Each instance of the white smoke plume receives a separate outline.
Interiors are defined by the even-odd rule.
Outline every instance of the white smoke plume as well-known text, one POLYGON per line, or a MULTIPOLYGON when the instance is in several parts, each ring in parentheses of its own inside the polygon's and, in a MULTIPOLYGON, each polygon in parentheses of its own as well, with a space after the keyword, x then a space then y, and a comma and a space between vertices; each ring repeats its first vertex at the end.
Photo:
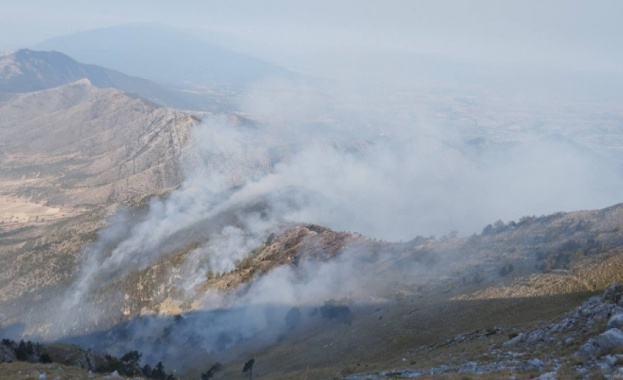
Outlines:
MULTIPOLYGON (((200 245, 187 255, 178 275, 179 287, 196 300, 198 310, 175 321, 172 317, 150 317, 120 325, 112 335, 131 330, 132 341, 116 349, 139 348, 144 351, 158 337, 168 340, 170 353, 151 351, 151 357, 171 356, 194 335, 205 352, 214 352, 259 335, 272 342, 285 328, 284 317, 291 307, 312 309, 330 299, 343 298, 372 302, 377 290, 391 284, 375 273, 378 267, 361 259, 367 255, 348 249, 338 258, 324 263, 308 262, 296 269, 281 266, 236 292, 195 294, 196 286, 206 280, 206 272, 227 273, 285 223, 312 223, 392 241, 409 240, 418 235, 443 234, 455 230, 464 235, 473 234, 496 219, 512 220, 528 215, 604 207, 619 202, 623 180, 618 163, 564 136, 554 138, 548 129, 513 135, 511 131, 496 140, 485 127, 482 136, 464 130, 463 118, 441 122, 434 118, 435 103, 417 105, 418 118, 401 108, 378 113, 376 99, 365 99, 350 95, 335 103, 329 103, 325 94, 270 81, 255 89, 245 100, 245 108, 261 121, 230 124, 226 118, 207 119, 195 132, 191 148, 185 158, 187 179, 181 187, 164 198, 151 200, 147 210, 140 215, 118 214, 86 250, 83 268, 61 307, 56 337, 81 328, 95 332, 93 324, 105 310, 85 307, 98 291, 112 287, 131 273, 148 268, 187 243, 183 236, 204 236, 200 245), (174 324, 182 333, 161 337, 162 332, 174 324), (305 92, 298 96, 269 97, 270 93, 292 94, 305 92)), ((431 274, 414 263, 409 272, 424 282, 431 274)), ((122 300, 122 292, 109 298, 122 300)))

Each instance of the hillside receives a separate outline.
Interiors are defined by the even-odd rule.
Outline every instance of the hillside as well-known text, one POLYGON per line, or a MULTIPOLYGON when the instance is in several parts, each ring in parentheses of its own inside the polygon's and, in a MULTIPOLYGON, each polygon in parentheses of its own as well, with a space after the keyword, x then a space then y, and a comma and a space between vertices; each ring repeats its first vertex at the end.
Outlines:
MULTIPOLYGON (((222 362, 225 368, 216 378, 234 377, 249 357, 256 358, 256 375, 265 378, 338 378, 357 373, 373 373, 401 367, 406 375, 449 365, 460 366, 475 360, 482 365, 503 357, 486 357, 492 344, 499 348, 509 337, 541 328, 615 282, 623 281, 623 236, 620 229, 623 218, 622 205, 602 210, 564 213, 541 217, 528 217, 516 222, 486 227, 482 234, 469 237, 417 238, 407 243, 390 243, 312 225, 284 225, 232 271, 219 274, 204 273, 204 282, 196 283, 190 292, 185 282, 199 245, 217 238, 219 219, 235 224, 239 209, 184 230, 161 243, 162 259, 142 269, 99 279, 85 306, 99 316, 97 329, 80 323, 66 341, 121 355, 130 350, 140 350, 148 362, 161 361, 187 378, 196 378, 214 362, 222 362), (288 299, 288 286, 301 298, 293 305, 278 303, 278 298, 288 299), (291 323, 287 316, 296 307, 301 316, 291 323), (263 295, 269 286, 283 286, 263 295), (445 342, 462 341, 459 346, 445 342), (274 300, 268 295, 276 291, 274 300)), ((507 362, 485 372, 532 374, 552 370, 551 366, 524 367, 507 362)), ((588 340, 589 332, 584 332, 563 352, 569 356, 588 340)), ((547 361, 548 346, 526 358, 547 361)), ((31 315, 35 327, 50 317, 31 315)), ((589 329, 597 335, 599 324, 589 329)))
MULTIPOLYGON (((130 97, 116 89, 100 89, 83 79, 70 84, 43 91, 6 95, 0 103, 0 249, 2 301, 13 299, 20 305, 20 310, 28 309, 28 302, 19 302, 22 295, 34 296, 42 286, 59 286, 74 272, 78 254, 87 242, 91 241, 110 213, 120 205, 140 201, 146 196, 166 192, 180 184, 184 176, 181 166, 180 157, 187 144, 191 128, 199 122, 197 118, 172 109, 157 107, 140 99, 130 97)), ((1 312, 3 321, 8 310, 5 304, 1 312)))
POLYGON ((118 71, 112 70, 96 65, 79 63, 67 55, 54 51, 36 51, 24 49, 0 57, 0 93, 23 93, 44 90, 64 85, 86 78, 95 86, 101 88, 112 88, 120 90, 132 96, 138 96, 155 103, 171 107, 204 111, 221 111, 229 108, 228 99, 214 96, 203 96, 187 92, 179 91, 167 88, 148 80, 127 75, 118 71))
MULTIPOLYGON (((440 101, 439 114, 455 117, 457 132, 412 129, 411 119, 404 121, 405 134, 354 131, 369 109, 383 108, 374 103, 350 104, 362 119, 337 118, 319 102, 302 113, 287 100, 311 94, 295 88, 255 93, 259 106, 248 114, 193 113, 160 106, 157 93, 169 89, 96 66, 81 64, 62 54, 21 50, 1 60, 0 134, 0 338, 15 339, 1 342, 0 361, 16 360, 21 338, 44 343, 26 362, 0 364, 0 376, 22 373, 90 377, 73 366, 112 372, 109 365, 129 352, 140 352, 140 366, 161 362, 181 378, 196 379, 212 367, 212 379, 240 378, 242 368, 254 362, 254 376, 269 379, 368 379, 420 376, 458 378, 470 376, 527 378, 554 373, 561 377, 612 372, 621 359, 616 348, 583 354, 604 332, 609 317, 623 313, 617 303, 622 289, 608 286, 623 281, 623 204, 596 209, 618 201, 620 183, 617 149, 578 143, 571 133, 554 133, 544 126, 537 136, 529 136, 522 123, 537 120, 527 107, 520 126, 499 127, 515 110, 491 106, 485 115, 458 100, 440 101), (573 206, 589 210, 519 217, 536 209, 546 214, 573 206), (465 135, 458 133, 470 112, 477 116, 465 135), (39 363, 45 349, 56 363, 39 363)), ((399 98, 393 106, 414 112, 408 105, 417 98, 399 98)), ((196 86, 230 86, 205 77, 196 86)), ((132 374, 138 375, 139 362, 132 362, 132 374)), ((606 136, 609 126, 594 131, 606 136)))
MULTIPOLYGON (((406 242, 389 242, 317 225, 288 221, 283 212, 324 199, 299 186, 288 186, 267 193, 253 178, 261 178, 292 156, 296 148, 279 143, 262 150, 263 139, 276 139, 277 135, 260 135, 262 126, 235 115, 233 126, 203 130, 195 143, 204 144, 201 156, 187 156, 191 132, 199 120, 182 112, 156 106, 113 89, 101 89, 84 80, 42 91, 5 95, 0 106, 0 172, 4 221, 0 235, 0 314, 3 337, 66 342, 119 356, 138 349, 147 363, 161 362, 186 378, 197 378, 217 361, 224 365, 215 378, 232 378, 250 357, 256 358, 255 375, 264 378, 330 378, 381 373, 395 367, 407 374, 450 365, 460 368, 466 362, 490 363, 483 358, 491 344, 502 344, 505 336, 541 328, 622 278, 623 208, 619 205, 601 210, 569 212, 494 223, 473 236, 418 237, 406 242), (183 156, 197 160, 200 170, 184 184, 183 156), (469 336, 466 354, 447 342, 469 336), (223 187, 212 189, 211 176, 223 187), (229 133, 241 141, 228 140, 229 133)), ((373 145, 368 142, 356 151, 349 145, 335 148, 361 158, 373 145)), ((575 352, 589 335, 580 336, 564 355, 575 352)), ((523 374, 544 373, 548 367, 516 370, 523 374)))
POLYGON ((0 176, 3 182, 3 195, 23 197, 53 205, 97 205, 147 194, 176 186, 183 177, 175 160, 187 142, 190 126, 198 123, 197 119, 175 110, 157 107, 142 100, 133 98, 113 89, 98 89, 84 79, 67 85, 48 90, 7 96, 0 104, 0 145, 1 155, 0 176))
MULTIPOLYGON (((225 370, 217 378, 235 377, 250 356, 256 359, 256 376, 264 378, 338 378, 359 372, 372 373, 393 368, 406 368, 405 375, 476 361, 495 374, 519 373, 526 377, 551 370, 554 340, 531 354, 529 346, 516 349, 527 356, 514 364, 484 365, 505 356, 490 356, 489 352, 513 336, 546 326, 611 284, 623 280, 622 236, 620 231, 623 209, 620 205, 604 210, 569 213, 522 220, 508 225, 487 228, 484 234, 465 238, 430 239, 421 237, 406 243, 389 243, 372 240, 353 233, 337 233, 318 226, 291 226, 270 239, 232 272, 210 277, 200 284, 194 300, 179 298, 183 291, 176 280, 184 277, 184 264, 193 253, 179 248, 170 258, 128 278, 122 288, 141 290, 125 299, 124 309, 142 315, 109 329, 75 338, 71 341, 120 352, 138 348, 151 360, 159 358, 191 378, 200 376, 195 363, 203 361, 205 371, 215 360, 224 363, 225 370), (299 298, 300 321, 292 325, 286 317, 293 308, 266 297, 254 303, 252 297, 262 297, 256 290, 275 283, 292 287, 299 298), (216 300, 208 296, 215 288, 251 303, 225 308, 209 305, 216 300), (523 363, 536 358, 549 365, 521 367, 523 363), (295 276, 284 283, 278 281, 286 268, 295 276), (178 276, 168 277, 172 266, 178 276), (307 291, 318 293, 321 297, 313 298, 307 291), (459 346, 445 342, 462 341, 459 346)), ((556 359, 573 373, 574 360, 571 356, 592 334, 596 335, 607 317, 602 315, 595 325, 575 338, 556 359)), ((110 289, 101 294, 116 293, 110 289)))

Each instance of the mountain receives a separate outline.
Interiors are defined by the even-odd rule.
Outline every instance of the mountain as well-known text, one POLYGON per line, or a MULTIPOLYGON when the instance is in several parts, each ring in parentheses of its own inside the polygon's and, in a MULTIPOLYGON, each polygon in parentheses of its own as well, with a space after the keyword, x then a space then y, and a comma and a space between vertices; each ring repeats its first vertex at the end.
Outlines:
MULTIPOLYGON (((614 317, 623 319, 623 287, 608 287, 623 280, 623 205, 594 210, 525 217, 506 223, 499 221, 470 236, 416 237, 408 241, 391 242, 300 221, 312 208, 338 214, 347 199, 308 185, 328 170, 329 181, 316 181, 324 190, 348 171, 360 176, 370 168, 353 165, 389 139, 343 141, 323 140, 318 154, 297 156, 298 145, 308 144, 304 134, 299 143, 282 138, 285 133, 241 116, 220 117, 199 127, 200 120, 188 112, 167 108, 107 85, 118 79, 126 86, 133 79, 93 70, 59 53, 19 52, 3 59, 0 106, 0 338, 44 340, 43 349, 57 362, 110 372, 120 363, 111 356, 143 358, 141 364, 160 362, 183 378, 199 378, 211 368, 217 368, 214 379, 237 378, 250 362, 257 378, 364 379, 426 375, 510 377, 534 377, 554 372, 562 379, 617 366, 617 350, 590 351, 614 317), (320 167, 295 166, 283 172, 285 166, 300 159, 306 163, 322 162, 320 167), (299 173, 306 181, 286 181, 299 173), (347 170, 337 173, 330 169, 344 165, 347 170), (333 150, 345 153, 332 161, 333 150), (608 289, 604 297, 589 298, 608 289)), ((540 166, 544 161, 523 143, 473 139, 464 146, 428 137, 404 150, 411 156, 416 147, 436 148, 442 161, 465 156, 482 167, 501 160, 503 153, 515 150, 522 163, 532 157, 540 166)), ((547 155, 564 161, 590 152, 554 135, 542 141, 553 150, 547 155)), ((0 375, 48 371, 49 376, 71 376, 36 364, 0 363, 0 375)), ((20 343, 4 340, 0 345, 0 361, 17 359, 20 343)), ((606 164, 596 156, 590 160, 595 182, 614 189, 599 169, 606 164)), ((375 184, 365 176, 343 192, 349 197, 375 184)), ((362 213, 366 222, 388 224, 387 218, 362 213)), ((506 175, 501 200, 511 202, 506 175)), ((397 170, 392 160, 381 167, 383 174, 397 170)), ((582 191, 575 181, 564 190, 582 191)), ((411 190, 416 186, 407 186, 410 197, 422 197, 411 190)), ((406 218, 409 231, 418 231, 406 218)), ((361 202, 358 209, 374 206, 361 202)), ((76 378, 91 376, 83 371, 76 378)))
POLYGON ((197 119, 176 110, 159 107, 140 99, 131 97, 118 90, 96 88, 86 78, 76 82, 42 91, 6 95, 0 105, 0 176, 11 183, 3 185, 4 194, 15 188, 14 195, 59 205, 93 205, 112 200, 128 199, 132 195, 143 195, 175 186, 181 182, 183 176, 176 160, 187 141, 190 127, 198 123, 197 119))
POLYGON ((79 63, 65 54, 53 51, 36 51, 23 49, 16 52, 0 57, 0 93, 17 93, 43 90, 67 84, 86 77, 95 87, 106 88, 114 88, 159 104, 176 108, 209 111, 226 108, 226 102, 215 96, 210 97, 168 89, 153 82, 141 78, 129 76, 117 71, 107 69, 100 66, 79 63))
POLYGON ((91 30, 51 39, 38 44, 34 48, 42 50, 56 50, 72 56, 81 61, 100 65, 165 84, 201 86, 214 84, 218 85, 245 86, 257 81, 273 77, 295 77, 295 74, 279 66, 247 55, 236 52, 198 37, 184 30, 160 25, 146 24, 138 24, 91 30))
MULTIPOLYGON (((185 378, 197 378, 218 360, 223 365, 217 378, 234 378, 251 356, 257 361, 256 376, 271 379, 298 378, 384 378, 392 369, 398 378, 419 374, 491 374, 492 378, 506 377, 510 373, 543 374, 553 368, 563 374, 581 367, 592 371, 597 363, 589 361, 578 362, 573 355, 602 331, 610 316, 622 312, 615 295, 587 300, 623 278, 622 236, 623 205, 600 210, 563 213, 529 218, 484 229, 482 234, 466 237, 418 238, 402 243, 378 242, 355 233, 338 232, 315 225, 290 225, 275 233, 232 270, 221 274, 206 274, 204 283, 195 283, 195 298, 189 298, 183 282, 187 265, 197 258, 197 245, 206 240, 218 240, 219 225, 231 225, 246 212, 258 212, 262 202, 244 209, 232 210, 180 232, 159 247, 168 252, 160 261, 126 275, 107 272, 95 279, 99 287, 81 307, 94 312, 86 322, 98 324, 82 334, 77 331, 62 340, 118 355, 138 349, 149 364, 160 360, 185 378), (322 285, 333 290, 323 295, 325 301, 291 307, 286 303, 270 303, 254 290, 258 287, 286 296, 290 290, 302 296, 307 285, 312 292, 323 293, 322 285), (247 297, 251 304, 224 308, 213 295, 216 289, 231 298, 247 297)), ((53 297, 49 287, 23 294, 21 304, 4 308, 6 321, 33 317, 29 311, 21 311, 26 300, 53 297)), ((56 251, 63 248, 58 226, 45 242, 56 251)), ((41 256, 52 254, 42 240, 35 247, 41 256)), ((72 220, 68 225, 75 231, 80 220, 72 220)), ((60 267, 51 267, 44 271, 57 272, 60 267)), ((41 334, 50 326, 41 325, 41 334)))

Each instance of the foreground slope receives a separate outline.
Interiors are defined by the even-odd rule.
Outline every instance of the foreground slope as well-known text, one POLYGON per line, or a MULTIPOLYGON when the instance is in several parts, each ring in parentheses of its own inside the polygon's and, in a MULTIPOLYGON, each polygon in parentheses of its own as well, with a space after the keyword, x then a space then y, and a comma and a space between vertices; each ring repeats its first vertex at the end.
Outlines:
MULTIPOLYGON (((562 213, 488 227, 482 234, 464 238, 448 237, 439 240, 420 237, 405 243, 386 243, 353 233, 337 232, 315 225, 285 225, 229 273, 209 274, 189 292, 184 281, 197 246, 214 237, 210 227, 223 218, 232 224, 241 210, 206 221, 173 236, 159 248, 167 252, 156 264, 108 279, 103 275, 88 300, 88 307, 97 310, 99 326, 73 331, 67 341, 119 354, 136 349, 144 353, 146 362, 160 361, 188 378, 196 378, 218 360, 224 367, 215 378, 234 378, 249 358, 256 359, 255 374, 264 378, 339 378, 357 373, 377 373, 399 367, 406 375, 447 365, 460 366, 466 362, 491 363, 489 348, 502 344, 511 336, 539 328, 579 305, 590 296, 623 279, 623 207, 619 205, 603 210, 562 213), (296 305, 300 315, 295 324, 287 316, 295 308, 288 303, 214 304, 219 298, 210 297, 216 290, 230 298, 251 301, 267 286, 294 286, 308 302, 296 305), (278 283, 284 273, 292 273, 294 283, 278 283), (320 289, 321 284, 338 284, 339 288, 320 289), (306 290, 318 292, 320 298, 309 298, 306 290), (457 347, 452 341, 467 342, 457 347)), ((529 375, 552 369, 550 365, 537 368, 501 367, 491 372, 508 375, 510 370, 529 375)), ((567 355, 578 350, 589 336, 588 331, 565 348, 567 355)))

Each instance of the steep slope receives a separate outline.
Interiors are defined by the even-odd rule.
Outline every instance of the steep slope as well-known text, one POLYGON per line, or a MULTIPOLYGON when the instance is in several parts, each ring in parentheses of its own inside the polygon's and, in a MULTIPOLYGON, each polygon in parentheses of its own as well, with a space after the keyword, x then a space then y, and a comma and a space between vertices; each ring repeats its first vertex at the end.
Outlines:
POLYGON ((44 91, 7 95, 0 102, 0 257, 1 319, 5 321, 11 307, 4 301, 14 301, 13 310, 27 314, 48 289, 63 288, 77 269, 79 253, 89 241, 93 241, 108 216, 120 205, 132 204, 152 195, 166 192, 180 184, 183 179, 180 157, 187 144, 191 128, 200 122, 197 118, 172 109, 157 107, 140 99, 130 97, 116 89, 100 89, 83 80, 44 91))
POLYGON ((110 202, 127 200, 134 196, 143 196, 173 187, 181 183, 182 175, 177 159, 186 143, 191 126, 198 123, 197 119, 175 110, 155 107, 139 99, 134 99, 114 89, 98 89, 84 79, 71 84, 44 91, 13 95, 0 102, 0 177, 3 181, 2 192, 4 196, 19 196, 59 205, 100 205, 110 202))
POLYGON ((67 84, 85 78, 89 80, 94 86, 102 88, 115 88, 124 92, 164 105, 177 108, 210 111, 220 110, 228 107, 226 99, 220 99, 216 97, 201 96, 191 93, 172 90, 145 79, 134 77, 96 65, 79 63, 67 55, 53 51, 36 51, 23 49, 11 54, 0 57, 0 93, 19 93, 43 90, 67 84))
MULTIPOLYGON (((453 372, 447 365, 454 365, 473 375, 491 367, 492 378, 516 373, 526 377, 550 371, 557 362, 555 356, 548 354, 553 348, 568 355, 579 348, 602 321, 577 336, 571 344, 560 346, 555 338, 542 343, 538 353, 525 346, 517 358, 503 343, 513 336, 547 324, 612 283, 623 280, 623 207, 619 205, 603 210, 558 214, 487 228, 484 234, 462 239, 447 238, 439 241, 421 238, 402 244, 375 242, 353 234, 336 233, 314 226, 298 227, 272 240, 230 274, 208 280, 205 285, 227 289, 239 284, 240 278, 258 278, 258 273, 267 273, 271 261, 292 267, 301 279, 309 275, 304 263, 312 251, 319 260, 336 261, 332 246, 337 246, 337 257, 356 257, 343 266, 336 264, 332 275, 353 277, 343 285, 356 284, 351 292, 335 291, 334 300, 351 309, 348 324, 324 315, 322 303, 301 308, 303 325, 290 329, 276 305, 272 312, 271 327, 282 325, 281 334, 264 331, 251 340, 242 340, 240 344, 210 357, 227 364, 221 378, 235 377, 249 357, 256 358, 256 375, 273 379, 319 378, 336 378, 359 372, 371 372, 396 368, 410 368, 404 374, 453 372), (534 358, 540 358, 548 365, 530 364, 534 358), (264 348, 258 341, 269 341, 275 339, 264 348)), ((197 332, 197 317, 192 314, 182 323, 164 319, 161 326, 171 327, 171 338, 157 337, 171 343, 181 341, 191 344, 185 329, 189 326, 197 332)), ((567 369, 574 366, 572 357, 566 356, 567 369)), ((246 320, 240 326, 248 326, 252 321, 246 320)))

